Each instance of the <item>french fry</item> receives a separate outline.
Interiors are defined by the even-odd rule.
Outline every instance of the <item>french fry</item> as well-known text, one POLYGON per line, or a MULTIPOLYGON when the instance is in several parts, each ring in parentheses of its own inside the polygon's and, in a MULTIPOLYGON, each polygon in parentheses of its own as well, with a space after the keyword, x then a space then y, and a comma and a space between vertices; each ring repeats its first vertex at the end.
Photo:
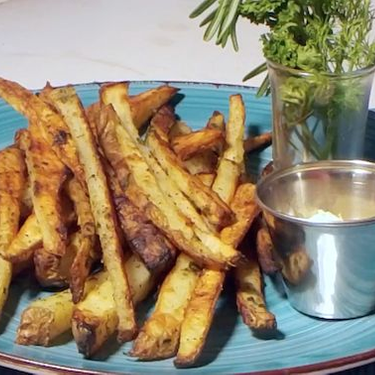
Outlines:
POLYGON ((143 125, 157 112, 159 108, 166 104, 178 91, 178 89, 174 87, 167 85, 161 85, 159 87, 145 91, 137 95, 129 97, 129 101, 132 118, 134 123, 135 127, 139 129, 143 125))
POLYGON ((59 264, 66 252, 67 230, 62 215, 62 210, 60 196, 60 189, 67 176, 68 170, 64 164, 60 161, 43 137, 39 125, 34 122, 30 122, 29 129, 20 131, 18 135, 20 146, 24 150, 26 157, 26 162, 32 189, 32 198, 35 215, 38 221, 43 241, 43 248, 39 248, 35 254, 35 268, 37 277, 40 283, 45 286, 62 286, 64 276, 59 275, 59 264))
POLYGON ((131 340, 136 333, 137 329, 131 295, 124 267, 123 257, 114 208, 111 199, 106 177, 94 141, 92 133, 86 119, 82 105, 72 86, 53 90, 49 96, 62 115, 68 126, 78 152, 79 158, 84 170, 89 194, 92 211, 95 221, 96 228, 103 251, 103 260, 113 286, 117 313, 119 318, 118 333, 118 338, 120 342, 131 340))
POLYGON ((276 320, 274 315, 267 310, 263 292, 263 280, 260 271, 259 265, 256 259, 253 249, 250 249, 246 262, 243 263, 237 267, 235 276, 237 287, 236 296, 237 306, 245 324, 251 328, 257 330, 270 330, 276 328, 276 320))
POLYGON ((253 152, 257 150, 262 149, 269 146, 272 142, 272 134, 271 132, 267 132, 256 136, 251 136, 247 138, 244 142, 244 146, 245 152, 253 152))
POLYGON ((19 231, 9 246, 6 252, 4 252, 4 258, 12 263, 20 263, 32 257, 35 249, 42 246, 42 236, 39 224, 35 214, 31 214, 26 220, 21 227, 19 231))
POLYGON ((79 162, 76 150, 66 125, 62 118, 37 96, 17 83, 0 78, 0 96, 12 106, 16 110, 25 116, 32 123, 40 124, 43 135, 48 143, 64 164, 69 167, 80 181, 84 181, 84 173, 82 167, 79 162))
POLYGON ((261 225, 257 232, 256 239, 256 246, 258 261, 260 266, 263 273, 271 275, 275 273, 280 270, 281 266, 276 260, 273 253, 273 246, 269 231, 265 225, 262 222, 261 225))
POLYGON ((9 246, 16 235, 19 227, 22 194, 26 183, 26 169, 23 157, 21 151, 14 147, 8 147, 0 152, 0 315, 8 296, 8 291, 12 276, 12 264, 1 256, 6 254, 9 246))
POLYGON ((244 156, 243 139, 244 135, 245 111, 244 105, 240 95, 233 95, 230 97, 229 118, 226 130, 226 140, 227 148, 220 160, 217 172, 217 176, 213 185, 212 189, 217 192, 221 199, 227 202, 231 202, 237 187, 239 178, 244 169, 243 160, 244 156))
MULTIPOLYGON (((118 323, 118 318, 116 312, 116 306, 113 297, 113 288, 109 279, 107 279, 90 292, 81 302, 74 307, 72 322, 72 327, 73 335, 77 345, 78 351, 86 357, 90 357, 102 347, 102 346, 115 331, 118 323)), ((154 286, 154 278, 137 256, 133 255, 126 261, 125 267, 132 293, 134 306, 145 299, 154 286)))
POLYGON ((31 185, 29 180, 27 177, 21 200, 21 211, 20 216, 21 214, 21 219, 25 219, 30 215, 31 215, 33 208, 32 200, 31 185))
MULTIPOLYGON (((36 345, 47 346, 51 345, 54 339, 71 328, 71 322, 74 305, 71 296, 70 289, 64 291, 52 294, 47 297, 35 300, 23 311, 17 331, 16 343, 22 345, 36 345)), ((88 293, 107 276, 103 271, 89 278, 86 286, 88 293)))
MULTIPOLYGON (((130 116, 126 100, 127 87, 120 84, 102 87, 102 102, 114 102, 124 120, 120 121, 114 113, 108 115, 109 120, 107 126, 112 126, 115 130, 121 152, 125 159, 132 174, 136 188, 133 195, 127 193, 133 203, 143 208, 152 221, 180 248, 199 262, 219 268, 225 268, 237 261, 239 254, 231 247, 225 246, 217 237, 212 236, 196 226, 192 229, 186 222, 184 216, 180 214, 174 206, 167 201, 162 191, 171 191, 182 196, 155 160, 142 145, 137 142, 138 137, 130 116), (142 192, 146 199, 140 199, 140 192, 142 192), (211 245, 206 245, 208 240, 211 245), (129 132, 125 129, 129 127, 129 132), (216 250, 220 246, 220 251, 216 250), (196 236, 200 237, 201 241, 196 236)), ((188 204, 182 208, 194 214, 196 220, 199 215, 188 204)), ((112 107, 108 106, 103 111, 113 112, 112 107)))
POLYGON ((93 263, 97 257, 95 253, 96 234, 95 229, 95 223, 91 208, 90 201, 84 189, 81 189, 81 185, 77 179, 73 178, 66 183, 66 190, 75 207, 75 211, 78 218, 78 224, 80 228, 80 237, 76 255, 70 269, 70 286, 72 294, 73 302, 76 303, 81 300, 84 294, 84 290, 85 282, 90 272, 93 263))
POLYGON ((85 108, 86 117, 92 133, 97 144, 99 144, 99 140, 97 130, 97 123, 99 119, 101 106, 100 102, 96 102, 85 108))
POLYGON ((169 131, 169 134, 168 134, 170 142, 173 142, 174 139, 179 136, 189 134, 193 131, 192 130, 185 122, 181 121, 176 121, 169 131))
POLYGON ((161 287, 155 309, 142 328, 138 336, 134 342, 130 355, 137 357, 142 360, 147 360, 167 358, 172 357, 176 352, 178 348, 180 329, 191 294, 195 286, 199 276, 199 270, 188 256, 181 254, 178 258, 174 267, 167 276, 161 287))
POLYGON ((190 158, 207 150, 214 150, 217 148, 222 146, 224 139, 222 130, 206 128, 186 135, 182 135, 174 138, 172 144, 174 152, 178 155, 181 160, 186 160, 190 158))

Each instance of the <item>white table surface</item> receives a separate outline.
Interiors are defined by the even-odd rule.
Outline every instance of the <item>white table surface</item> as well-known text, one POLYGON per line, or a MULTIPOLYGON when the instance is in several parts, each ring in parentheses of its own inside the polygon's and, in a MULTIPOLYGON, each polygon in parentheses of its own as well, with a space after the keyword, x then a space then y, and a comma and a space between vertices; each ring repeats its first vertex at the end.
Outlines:
MULTIPOLYGON (((241 22, 238 28, 240 51, 236 52, 229 46, 223 50, 212 42, 203 42, 203 29, 198 27, 200 20, 187 18, 189 14, 201 0, 0 0, 0 76, 17 81, 29 88, 42 88, 47 80, 54 85, 98 81, 121 80, 169 80, 198 81, 243 84, 242 79, 245 74, 263 61, 259 36, 265 30, 261 27, 251 25, 245 21, 241 22)), ((244 83, 249 86, 258 86, 262 79, 258 77, 244 83)), ((370 98, 370 107, 375 109, 375 88, 370 98)))

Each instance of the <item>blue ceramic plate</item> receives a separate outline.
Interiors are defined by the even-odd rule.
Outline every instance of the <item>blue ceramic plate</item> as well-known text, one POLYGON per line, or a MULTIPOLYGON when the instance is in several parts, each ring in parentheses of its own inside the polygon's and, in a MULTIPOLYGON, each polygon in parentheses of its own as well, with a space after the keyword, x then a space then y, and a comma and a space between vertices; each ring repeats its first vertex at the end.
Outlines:
MULTIPOLYGON (((310 318, 293 310, 272 279, 266 278, 266 298, 269 309, 277 316, 278 330, 267 337, 255 336, 242 322, 236 311, 233 289, 228 285, 219 302, 213 324, 198 367, 189 369, 174 369, 172 359, 154 362, 139 362, 127 355, 130 343, 119 347, 113 340, 93 360, 85 360, 77 351, 71 335, 62 336, 54 346, 48 348, 19 346, 14 343, 15 335, 22 310, 34 299, 44 294, 29 280, 16 280, 10 291, 10 297, 0 321, 0 361, 3 365, 34 372, 93 373, 191 374, 212 373, 245 373, 270 371, 275 372, 305 372, 324 369, 335 369, 371 361, 375 356, 375 315, 358 319, 343 321, 328 321, 310 318)), ((247 127, 250 132, 255 133, 269 130, 271 125, 270 100, 266 98, 260 99, 255 98, 255 90, 244 87, 178 82, 172 84, 180 88, 179 95, 184 96, 177 106, 177 114, 193 128, 201 128, 215 109, 221 111, 226 115, 228 111, 228 98, 230 94, 239 93, 243 95, 247 110, 247 127)), ((0 148, 12 142, 15 130, 26 125, 26 120, 3 102, 0 102, 0 148)), ((85 106, 98 99, 98 84, 78 85, 77 90, 85 106)), ((249 165, 252 173, 256 173, 270 160, 271 154, 269 149, 250 158, 249 165)), ((140 82, 131 84, 131 93, 136 93, 161 84, 156 82, 140 82)), ((138 315, 141 321, 152 307, 153 298, 139 308, 138 315)), ((369 118, 368 146, 375 138, 375 120, 369 118)))

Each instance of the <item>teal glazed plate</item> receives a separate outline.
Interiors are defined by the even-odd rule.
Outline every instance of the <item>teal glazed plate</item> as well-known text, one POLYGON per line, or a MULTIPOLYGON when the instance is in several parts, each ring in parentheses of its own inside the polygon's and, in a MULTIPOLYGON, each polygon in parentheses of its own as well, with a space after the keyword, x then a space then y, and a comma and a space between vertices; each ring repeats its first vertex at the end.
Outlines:
MULTIPOLYGON (((269 310, 276 315, 278 329, 267 336, 256 335, 243 324, 236 310, 233 286, 227 285, 219 301, 211 330, 197 367, 186 369, 175 369, 172 359, 148 362, 141 362, 127 355, 131 343, 120 346, 113 339, 91 360, 84 359, 78 352, 70 334, 63 336, 52 347, 21 346, 14 343, 21 313, 31 301, 44 295, 32 279, 27 277, 23 279, 16 279, 11 287, 10 296, 0 321, 0 365, 35 373, 94 374, 197 374, 264 373, 280 374, 325 371, 331 372, 361 365, 375 360, 375 314, 357 319, 341 321, 331 321, 316 319, 300 314, 291 307, 275 280, 266 277, 265 293, 269 310)), ((269 98, 256 99, 254 88, 210 84, 169 82, 180 89, 176 103, 176 113, 194 129, 202 127, 215 109, 228 115, 228 97, 239 92, 243 97, 247 111, 246 121, 248 132, 255 134, 271 130, 271 106, 269 98)), ((11 144, 16 130, 27 125, 26 120, 1 100, 0 105, 0 148, 11 144)), ((272 157, 270 148, 248 157, 249 173, 256 175, 272 157)), ((84 104, 88 105, 98 99, 98 83, 75 86, 84 104)), ((375 145, 375 118, 370 111, 367 139, 367 156, 371 158, 371 145, 375 145)), ((136 311, 140 324, 151 310, 156 296, 152 296, 136 311)), ((132 95, 158 85, 162 82, 133 82, 130 87, 132 95)))

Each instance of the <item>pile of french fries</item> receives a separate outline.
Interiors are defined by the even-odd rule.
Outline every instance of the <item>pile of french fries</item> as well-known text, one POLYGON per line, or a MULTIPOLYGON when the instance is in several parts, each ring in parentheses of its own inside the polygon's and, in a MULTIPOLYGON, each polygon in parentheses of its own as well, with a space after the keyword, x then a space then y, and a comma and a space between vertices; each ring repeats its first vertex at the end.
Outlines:
POLYGON ((175 365, 183 367, 195 364, 203 348, 212 322, 216 304, 226 278, 234 277, 236 286, 236 301, 244 322, 253 329, 275 329, 275 317, 267 310, 263 292, 263 281, 258 259, 266 271, 271 273, 278 269, 272 258, 272 245, 255 200, 255 187, 245 176, 244 153, 269 144, 271 140, 270 133, 245 141, 245 107, 240 94, 229 97, 229 115, 227 121, 221 113, 214 111, 204 128, 196 132, 177 119, 174 108, 168 104, 178 90, 166 84, 134 96, 129 95, 129 85, 125 82, 102 84, 98 102, 84 108, 73 86, 54 88, 48 85, 37 95, 14 82, 0 79, 0 97, 28 119, 28 127, 17 131, 14 144, 0 151, 0 292, 0 312, 4 305, 12 279, 23 272, 34 272, 41 288, 58 288, 58 292, 34 301, 22 312, 15 342, 21 345, 53 345, 55 338, 71 329, 79 352, 90 358, 116 333, 119 343, 134 340, 130 354, 141 360, 153 360, 175 357, 175 365), (135 307, 158 288, 158 294, 154 310, 143 326, 138 327, 135 307), (249 234, 255 227, 257 232, 255 242, 249 234))

